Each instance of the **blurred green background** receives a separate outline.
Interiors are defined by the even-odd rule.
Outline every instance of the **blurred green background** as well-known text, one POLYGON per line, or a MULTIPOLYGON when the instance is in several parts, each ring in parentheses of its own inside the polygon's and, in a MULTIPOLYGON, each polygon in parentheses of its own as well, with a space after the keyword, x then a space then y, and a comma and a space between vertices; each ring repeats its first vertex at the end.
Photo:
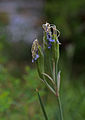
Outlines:
POLYGON ((61 43, 60 48, 60 58, 59 65, 61 72, 61 99, 63 110, 64 120, 85 120, 85 33, 85 0, 18 0, 20 1, 14 0, 1 0, 0 3, 0 120, 44 120, 44 119, 39 103, 37 95, 35 89, 38 88, 46 109, 49 119, 50 120, 57 120, 57 104, 55 96, 48 90, 44 84, 40 81, 37 73, 35 64, 31 64, 31 45, 34 38, 37 37, 42 44, 42 23, 48 22, 56 25, 58 30, 62 33, 59 39, 61 43))

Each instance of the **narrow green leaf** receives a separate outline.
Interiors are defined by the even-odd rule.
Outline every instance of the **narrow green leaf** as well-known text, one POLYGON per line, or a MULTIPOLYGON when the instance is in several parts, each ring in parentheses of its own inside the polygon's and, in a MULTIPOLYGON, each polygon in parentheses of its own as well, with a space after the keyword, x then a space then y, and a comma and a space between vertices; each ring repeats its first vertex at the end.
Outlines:
POLYGON ((50 86, 46 80, 41 79, 51 91, 51 93, 52 91, 55 96, 56 94, 56 93, 52 87, 50 86))
POLYGON ((41 73, 45 76, 55 85, 55 83, 51 77, 47 74, 45 73, 41 73))

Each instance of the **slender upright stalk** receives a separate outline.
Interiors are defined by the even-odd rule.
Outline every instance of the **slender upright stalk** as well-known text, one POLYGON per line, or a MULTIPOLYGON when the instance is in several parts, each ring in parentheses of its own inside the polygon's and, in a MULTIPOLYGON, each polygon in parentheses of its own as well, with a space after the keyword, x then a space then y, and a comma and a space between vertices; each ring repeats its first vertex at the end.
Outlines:
POLYGON ((60 115, 60 119, 63 120, 63 116, 61 103, 60 96, 57 97, 59 109, 60 115))
POLYGON ((40 104, 42 110, 45 120, 48 120, 48 118, 43 104, 38 90, 37 88, 36 91, 37 92, 40 104))
POLYGON ((57 86, 57 65, 58 65, 56 60, 55 63, 55 81, 57 86))
MULTIPOLYGON (((60 97, 58 92, 60 91, 55 91, 58 93, 56 93, 58 104, 60 116, 60 120, 63 120, 63 116, 61 103, 60 97)), ((58 65, 58 61, 56 62, 55 60, 55 78, 56 84, 58 84, 57 81, 57 77, 58 65)))

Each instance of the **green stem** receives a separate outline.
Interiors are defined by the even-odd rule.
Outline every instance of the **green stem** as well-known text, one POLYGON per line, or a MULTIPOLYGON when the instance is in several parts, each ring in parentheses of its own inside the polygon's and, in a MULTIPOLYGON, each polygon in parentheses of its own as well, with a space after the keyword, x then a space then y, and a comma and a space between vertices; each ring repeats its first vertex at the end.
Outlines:
POLYGON ((43 104, 38 90, 36 88, 36 91, 38 95, 39 100, 42 110, 45 120, 48 120, 48 118, 43 104))
MULTIPOLYGON (((63 120, 63 116, 62 109, 61 102, 60 98, 59 93, 56 93, 58 102, 59 110, 60 116, 60 120, 63 120)), ((55 76, 56 86, 57 84, 57 79, 58 67, 58 61, 55 61, 55 76)), ((57 90, 56 92, 58 92, 57 90)))
POLYGON ((60 97, 59 96, 57 97, 59 109, 60 115, 60 119, 63 120, 63 116, 61 103, 60 97))
POLYGON ((55 63, 55 81, 57 86, 57 66, 58 68, 57 64, 58 65, 56 60, 55 63))

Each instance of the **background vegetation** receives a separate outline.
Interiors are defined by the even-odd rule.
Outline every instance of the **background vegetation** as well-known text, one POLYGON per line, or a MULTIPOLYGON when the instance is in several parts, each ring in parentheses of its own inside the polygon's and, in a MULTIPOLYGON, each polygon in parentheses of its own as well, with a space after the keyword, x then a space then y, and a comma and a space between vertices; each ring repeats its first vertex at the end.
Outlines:
MULTIPOLYGON (((11 42, 7 40, 9 37, 7 33, 4 33, 0 35, 0 120, 16 120, 14 119, 21 120, 42 120, 44 119, 41 110, 35 89, 38 88, 43 101, 50 120, 56 120, 57 118, 57 113, 58 115, 56 108, 57 108, 55 96, 53 96, 43 83, 39 80, 37 72, 34 63, 32 66, 31 59, 31 45, 27 44, 26 43, 22 41, 14 43, 11 42)), ((44 6, 43 12, 44 16, 42 21, 43 21, 47 20, 48 22, 56 24, 57 28, 61 31, 60 42, 62 43, 60 47, 60 59, 61 81, 61 98, 63 108, 64 116, 64 120, 84 120, 85 118, 85 55, 84 57, 85 49, 85 34, 84 36, 85 28, 85 0, 74 0, 46 0, 44 6)), ((3 16, 0 15, 0 26, 1 28, 5 28, 8 23, 8 18, 6 14, 1 15, 3 16)))

